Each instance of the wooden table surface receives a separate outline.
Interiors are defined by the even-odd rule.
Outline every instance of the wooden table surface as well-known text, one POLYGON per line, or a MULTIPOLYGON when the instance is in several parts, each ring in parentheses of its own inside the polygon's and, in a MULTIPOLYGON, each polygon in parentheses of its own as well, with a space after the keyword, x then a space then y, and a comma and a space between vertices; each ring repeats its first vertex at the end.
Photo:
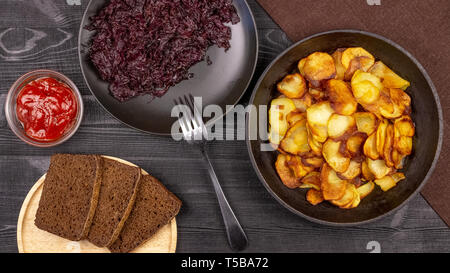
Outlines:
MULTIPOLYGON (((21 205, 28 191, 48 167, 50 156, 54 153, 94 153, 115 156, 134 162, 160 179, 183 201, 184 205, 178 218, 178 252, 230 252, 227 241, 217 201, 205 167, 196 148, 168 138, 148 135, 126 127, 103 110, 90 93, 83 80, 78 61, 77 48, 77 39, 80 21, 89 0, 25 0, 0 0, 0 215, 0 252, 17 252, 16 239, 16 225, 21 205), (63 73, 73 80, 82 92, 85 104, 85 117, 81 127, 75 136, 63 145, 49 149, 39 149, 25 144, 16 137, 8 127, 3 110, 8 89, 19 76, 29 71, 41 68, 53 69, 63 73)), ((246 251, 251 252, 368 252, 381 249, 381 252, 450 252, 450 230, 422 197, 418 195, 396 213, 379 221, 358 227, 342 228, 323 226, 309 222, 291 213, 274 200, 261 184, 252 168, 244 141, 217 141, 210 145, 210 154, 223 189, 249 237, 250 244, 246 251)), ((240 103, 247 104, 255 82, 269 62, 292 43, 283 32, 254 0, 248 0, 255 16, 260 40, 260 52, 258 66, 252 84, 240 103)))

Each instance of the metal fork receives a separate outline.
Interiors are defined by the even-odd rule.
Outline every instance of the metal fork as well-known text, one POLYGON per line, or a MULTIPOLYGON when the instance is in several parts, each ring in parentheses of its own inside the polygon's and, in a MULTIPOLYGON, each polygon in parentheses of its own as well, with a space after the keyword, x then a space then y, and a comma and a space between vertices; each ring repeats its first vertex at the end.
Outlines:
POLYGON ((179 109, 184 115, 179 116, 179 123, 183 133, 184 139, 190 144, 194 144, 199 145, 204 159, 207 164, 209 174, 215 190, 223 218, 230 247, 234 250, 244 250, 248 244, 248 240, 246 235, 228 202, 224 194, 214 170, 209 157, 206 151, 206 146, 208 138, 208 133, 201 114, 196 104, 193 96, 190 94, 187 96, 181 97, 175 101, 176 106, 188 106, 182 111, 179 109))

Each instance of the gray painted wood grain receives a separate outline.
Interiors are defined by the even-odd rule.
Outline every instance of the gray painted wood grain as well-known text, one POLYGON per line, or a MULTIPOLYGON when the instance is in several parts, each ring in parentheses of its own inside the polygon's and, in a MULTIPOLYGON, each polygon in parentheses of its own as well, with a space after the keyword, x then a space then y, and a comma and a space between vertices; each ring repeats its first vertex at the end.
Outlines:
MULTIPOLYGON (((17 252, 16 239, 16 223, 21 205, 27 193, 34 183, 47 169, 50 155, 57 152, 74 153, 97 153, 120 157, 136 163, 160 179, 183 200, 184 205, 178 219, 178 252, 229 252, 219 209, 206 169, 200 159, 199 152, 193 147, 162 137, 152 136, 135 131, 123 125, 108 114, 99 106, 88 90, 82 78, 77 55, 77 38, 80 20, 88 1, 82 0, 81 6, 66 4, 79 1, 17 0, 0 0, 0 252, 17 252), (26 145, 16 138, 7 126, 3 109, 7 91, 14 81, 22 74, 37 68, 55 69, 62 72, 71 78, 81 90, 86 105, 85 118, 79 131, 70 141, 56 148, 40 149, 26 145)), ((370 241, 380 242, 382 252, 450 252, 450 230, 422 197, 418 196, 395 214, 374 223, 358 227, 342 228, 319 226, 296 216, 285 209, 272 198, 259 181, 251 166, 244 141, 220 141, 211 143, 209 150, 219 178, 223 185, 224 191, 248 235, 250 243, 248 252, 369 252, 367 246, 370 241)), ((254 84, 264 69, 275 56, 291 44, 287 37, 254 0, 248 0, 256 18, 260 40, 260 53, 257 70, 252 85, 240 103, 247 104, 254 84)))

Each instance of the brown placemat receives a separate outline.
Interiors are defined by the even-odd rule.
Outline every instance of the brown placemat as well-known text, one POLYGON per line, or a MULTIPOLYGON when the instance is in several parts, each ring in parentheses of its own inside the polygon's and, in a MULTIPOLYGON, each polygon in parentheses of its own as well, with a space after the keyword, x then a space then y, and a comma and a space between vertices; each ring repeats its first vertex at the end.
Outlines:
MULTIPOLYGON (((431 77, 438 91, 443 110, 444 120, 444 127, 447 127, 450 113, 450 0, 380 0, 381 5, 369 5, 368 2, 378 2, 367 0, 257 0, 273 19, 286 33, 291 40, 295 42, 315 33, 337 29, 359 29, 379 34, 392 40, 411 52, 424 66, 431 77)), ((450 226, 450 174, 450 169, 444 157, 450 154, 450 142, 446 140, 446 135, 444 131, 444 140, 440 159, 432 177, 422 191, 422 195, 446 223, 450 226)))

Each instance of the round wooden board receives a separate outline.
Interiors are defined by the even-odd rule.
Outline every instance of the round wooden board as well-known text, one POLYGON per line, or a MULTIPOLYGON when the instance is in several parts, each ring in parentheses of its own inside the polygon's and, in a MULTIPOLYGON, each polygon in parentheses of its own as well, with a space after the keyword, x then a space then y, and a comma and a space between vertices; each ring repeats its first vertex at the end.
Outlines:
MULTIPOLYGON (((46 174, 44 174, 36 183, 32 188, 26 197, 22 205, 18 220, 17 229, 17 239, 18 249, 20 253, 109 253, 108 248, 99 248, 85 240, 77 242, 73 242, 42 230, 38 229, 34 224, 35 215, 38 207, 46 174)), ((133 253, 174 253, 176 249, 177 239, 177 227, 175 217, 171 222, 162 228, 149 240, 134 250, 133 253)), ((118 158, 103 156, 112 159, 128 165, 137 166, 129 162, 118 158)), ((142 170, 143 174, 148 175, 146 171, 142 170)))

